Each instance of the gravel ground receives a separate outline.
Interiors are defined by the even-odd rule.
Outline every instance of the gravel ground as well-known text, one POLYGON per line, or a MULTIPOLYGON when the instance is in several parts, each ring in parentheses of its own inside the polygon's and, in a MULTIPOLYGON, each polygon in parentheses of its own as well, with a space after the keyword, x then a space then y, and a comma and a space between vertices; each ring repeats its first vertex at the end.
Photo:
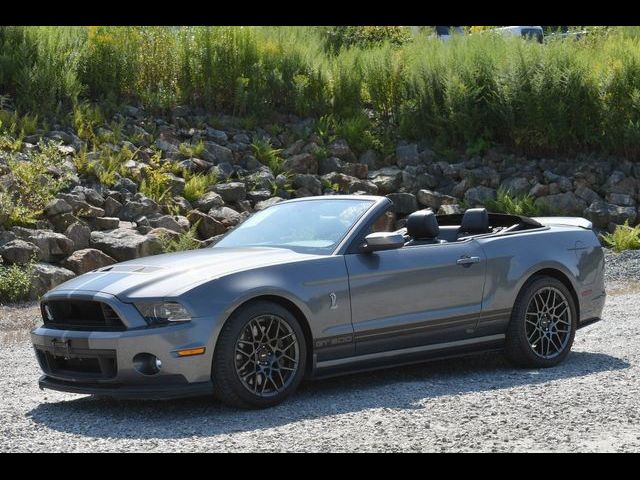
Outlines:
POLYGON ((510 367, 498 353, 348 376, 305 384, 297 394, 284 404, 266 411, 236 411, 205 398, 165 402, 117 401, 39 390, 35 384, 40 372, 28 342, 28 328, 37 321, 38 313, 35 304, 0 308, 0 385, 5 399, 0 405, 0 451, 450 451, 640 451, 640 351, 636 339, 640 334, 640 252, 615 256, 608 254, 607 276, 608 296, 603 321, 578 331, 572 353, 560 367, 542 370, 521 370, 510 367))

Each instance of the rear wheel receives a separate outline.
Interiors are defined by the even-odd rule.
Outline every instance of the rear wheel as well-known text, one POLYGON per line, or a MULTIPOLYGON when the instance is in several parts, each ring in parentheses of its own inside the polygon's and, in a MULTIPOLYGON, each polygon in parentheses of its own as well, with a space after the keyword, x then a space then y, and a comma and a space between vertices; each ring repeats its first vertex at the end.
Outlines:
POLYGON ((233 314, 224 326, 217 344, 212 371, 212 377, 216 394, 219 399, 232 406, 248 408, 263 408, 278 404, 295 391, 303 377, 305 369, 306 347, 303 331, 294 315, 282 306, 272 302, 260 301, 243 306, 233 314))
POLYGON ((533 278, 526 283, 516 300, 507 332, 505 349, 508 358, 517 365, 525 367, 549 367, 557 365, 564 360, 569 353, 573 342, 577 323, 576 305, 570 291, 563 283, 552 277, 541 276, 533 278))

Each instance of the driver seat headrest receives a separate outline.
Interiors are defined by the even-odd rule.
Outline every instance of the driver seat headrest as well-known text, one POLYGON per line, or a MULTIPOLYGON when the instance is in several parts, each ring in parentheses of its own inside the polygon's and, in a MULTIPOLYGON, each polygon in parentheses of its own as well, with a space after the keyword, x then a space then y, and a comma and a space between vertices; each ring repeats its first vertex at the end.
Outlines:
POLYGON ((415 240, 434 239, 439 235, 439 226, 434 212, 430 209, 425 209, 414 212, 407 217, 407 234, 415 240))

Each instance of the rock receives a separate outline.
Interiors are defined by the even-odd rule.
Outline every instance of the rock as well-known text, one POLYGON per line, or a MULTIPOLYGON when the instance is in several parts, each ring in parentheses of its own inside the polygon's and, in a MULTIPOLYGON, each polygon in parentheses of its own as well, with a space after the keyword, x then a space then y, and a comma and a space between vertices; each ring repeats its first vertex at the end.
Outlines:
POLYGON ((603 201, 595 201, 584 210, 583 215, 593 223, 594 227, 602 229, 608 228, 610 223, 621 224, 628 220, 630 225, 634 225, 637 219, 637 213, 635 207, 626 207, 610 204, 603 201))
POLYGON ((162 240, 166 238, 170 240, 178 240, 180 236, 180 233, 161 227, 153 228, 147 227, 148 231, 147 230, 146 235, 150 238, 156 239, 161 242, 162 240))
POLYGON ((422 188, 435 188, 437 185, 437 181, 434 176, 426 172, 424 165, 420 165, 416 166, 407 166, 402 173, 402 184, 404 189, 410 191, 416 191, 422 188))
POLYGON ((623 172, 616 170, 609 176, 603 188, 606 193, 617 193, 626 194, 635 197, 637 194, 637 188, 638 180, 627 176, 623 172))
POLYGON ((437 214, 440 215, 444 215, 459 214, 464 213, 464 209, 457 204, 443 204, 438 210, 437 214))
POLYGON ((158 138, 157 138, 154 144, 159 149, 167 155, 171 156, 175 156, 179 153, 179 149, 177 145, 173 143, 164 137, 162 135, 158 138))
POLYGON ((342 172, 350 176, 362 179, 368 179, 368 167, 366 164, 358 163, 347 163, 342 166, 342 172))
POLYGON ((1 246, 19 237, 13 232, 11 231, 6 231, 0 230, 0 246, 1 246))
POLYGON ((68 227, 65 231, 65 236, 72 240, 75 249, 81 249, 89 247, 90 241, 91 231, 89 227, 84 224, 80 222, 75 222, 68 227))
POLYGON ((338 139, 328 145, 328 150, 331 156, 337 157, 343 160, 355 160, 355 157, 348 144, 345 139, 338 139))
POLYGON ((417 194, 417 199, 420 204, 424 206, 432 208, 434 211, 438 211, 441 205, 449 205, 456 204, 458 200, 456 198, 433 191, 425 189, 420 189, 417 194))
POLYGON ((184 178, 179 177, 174 174, 169 172, 164 175, 168 180, 168 184, 170 191, 172 195, 180 195, 184 192, 185 186, 185 182, 184 178))
POLYGON ((547 210, 554 215, 582 216, 587 203, 578 197, 572 192, 565 192, 538 198, 535 202, 536 206, 547 210))
POLYGON ((33 275, 31 286, 30 295, 30 299, 37 299, 53 288, 75 277, 75 273, 67 269, 45 263, 36 263, 33 267, 32 271, 33 275))
POLYGON ((496 198, 496 191, 495 189, 483 186, 477 186, 469 189, 465 192, 464 197, 465 202, 470 206, 483 206, 487 200, 491 200, 496 198))
POLYGON ((95 218, 90 222, 94 230, 109 230, 118 228, 120 220, 118 217, 98 217, 100 218, 95 218))
POLYGON ((271 190, 272 185, 275 181, 275 177, 268 167, 263 166, 262 169, 252 173, 244 178, 245 183, 248 185, 253 185, 254 190, 271 190))
POLYGON ((210 127, 206 127, 205 131, 205 135, 207 138, 212 140, 216 142, 223 142, 221 143, 227 142, 228 138, 227 134, 223 131, 215 129, 210 127))
POLYGON ((392 210, 396 213, 403 215, 411 213, 417 210, 418 208, 417 200, 415 195, 408 193, 392 193, 385 196, 393 202, 392 210))
POLYGON ((116 263, 116 260, 100 251, 100 250, 88 248, 76 251, 64 260, 61 262, 62 266, 74 272, 75 274, 80 275, 95 269, 107 266, 116 263))
POLYGON ((246 196, 246 188, 244 183, 240 182, 231 182, 227 183, 222 183, 214 185, 212 188, 213 191, 220 195, 225 203, 236 203, 240 201, 245 200, 246 196))
POLYGON ((530 195, 537 198, 549 195, 549 186, 547 185, 541 184, 539 183, 535 185, 529 190, 529 195, 530 195))
POLYGON ((197 158, 189 158, 179 162, 179 167, 190 172, 195 173, 204 173, 208 171, 212 168, 214 164, 209 161, 197 158))
POLYGON ((153 228, 163 228, 179 233, 183 233, 185 230, 183 226, 171 215, 163 215, 159 214, 152 217, 148 217, 149 222, 149 226, 153 228))
POLYGON ((239 144, 242 144, 247 145, 251 143, 251 139, 250 138, 247 134, 243 133, 238 133, 233 136, 233 141, 239 144))
POLYGON ((375 184, 378 189, 379 193, 383 195, 396 192, 400 188, 402 181, 402 170, 396 167, 386 167, 379 170, 371 171, 368 176, 370 181, 375 184))
POLYGON ((378 161, 379 163, 379 157, 377 153, 373 149, 368 149, 359 157, 359 162, 368 166, 369 170, 374 170, 379 168, 378 161))
POLYGON ((318 161, 313 155, 306 153, 302 153, 293 156, 285 160, 283 164, 283 168, 285 171, 289 171, 293 173, 312 174, 318 174, 318 161))
POLYGON ((348 188, 348 193, 352 194, 360 192, 370 195, 378 195, 379 191, 377 186, 372 182, 367 180, 363 180, 353 177, 346 176, 350 181, 348 188))
POLYGON ((598 194, 593 190, 583 185, 581 185, 576 188, 575 193, 578 197, 585 201, 587 205, 591 205, 594 202, 602 200, 598 194))
POLYGON ((65 144, 67 145, 73 143, 73 137, 69 134, 67 132, 56 130, 52 130, 54 131, 49 131, 46 135, 48 138, 61 141, 65 144))
POLYGON ((511 177, 501 181, 500 188, 504 190, 509 192, 513 196, 522 196, 528 194, 531 188, 529 180, 523 177, 511 177))
POLYGON ((129 192, 133 194, 137 193, 138 187, 136 183, 130 179, 126 177, 122 177, 114 185, 113 189, 120 192, 129 192))
POLYGON ((223 206, 219 207, 213 208, 208 212, 211 217, 220 222, 226 227, 234 226, 241 222, 242 218, 239 212, 229 207, 223 206))
POLYGON ((297 154, 301 153, 302 149, 303 148, 305 143, 301 138, 282 151, 282 157, 284 158, 288 158, 297 154))
POLYGON ((47 218, 53 226, 54 231, 61 233, 64 233, 67 228, 74 223, 75 223, 81 220, 79 218, 70 213, 64 213, 47 218))
POLYGON ((283 199, 279 197, 275 196, 277 197, 272 197, 266 200, 256 203, 254 210, 257 211, 263 210, 273 205, 282 201, 283 199))
POLYGON ((126 221, 134 221, 139 217, 152 214, 158 212, 159 208, 157 203, 147 197, 143 197, 136 200, 130 201, 125 203, 120 212, 119 218, 126 221))
POLYGON ((35 244, 39 249, 39 259, 48 262, 54 262, 67 256, 74 250, 74 242, 65 236, 65 235, 48 230, 39 230, 41 229, 32 230, 20 227, 14 227, 13 230, 16 235, 22 239, 35 244))
POLYGON ((34 244, 21 239, 15 239, 0 245, 0 256, 8 263, 23 265, 29 263, 33 258, 37 259, 40 255, 40 249, 34 244))
POLYGON ((122 204, 111 196, 109 196, 105 201, 103 206, 104 210, 104 215, 107 217, 119 217, 120 212, 122 208, 122 204))
MULTIPOLYGON (((296 174, 293 179, 293 187, 297 189, 303 188, 310 192, 311 195, 320 195, 322 192, 322 184, 320 180, 313 175, 307 174, 296 174)), ((295 195, 298 196, 302 196, 302 195, 295 195)), ((306 196, 310 195, 303 195, 306 196)))
POLYGON ((99 192, 92 188, 81 186, 76 186, 72 191, 72 193, 81 194, 86 201, 92 205, 99 207, 103 207, 105 200, 103 196, 99 192))
POLYGON ((105 212, 102 208, 91 205, 87 202, 81 202, 84 204, 76 209, 74 207, 74 212, 78 217, 89 218, 95 218, 104 216, 105 212))
POLYGON ((159 242, 156 237, 141 235, 134 230, 120 228, 106 232, 91 232, 90 246, 101 250, 118 261, 123 261, 155 254, 161 253, 161 247, 159 242))
POLYGON ((202 197, 195 202, 195 207, 204 212, 207 212, 213 208, 220 207, 224 205, 224 201, 220 195, 215 192, 211 191, 205 193, 202 197))
POLYGON ((213 142, 204 142, 205 149, 202 155, 205 161, 211 162, 216 165, 220 163, 228 163, 232 164, 234 160, 233 154, 231 150, 226 147, 213 142))
POLYGON ((57 198, 53 200, 46 205, 44 209, 46 215, 49 216, 59 215, 59 214, 72 212, 73 208, 65 200, 57 198))
POLYGON ((339 158, 335 157, 330 157, 320 160, 319 165, 319 173, 322 175, 334 172, 342 172, 342 162, 339 158))
POLYGON ((399 167, 403 168, 409 165, 418 165, 420 162, 417 146, 416 144, 409 144, 396 147, 396 162, 399 167))
POLYGON ((612 204, 622 206, 636 206, 636 201, 631 195, 622 193, 616 193, 612 192, 607 195, 607 201, 612 204))
POLYGON ((247 193, 247 198, 252 202, 256 203, 269 199, 271 196, 271 191, 267 190, 253 190, 247 193))
POLYGON ((197 210, 193 210, 188 216, 189 221, 194 225, 197 223, 197 231, 200 238, 209 238, 225 232, 226 228, 222 223, 212 217, 197 210))

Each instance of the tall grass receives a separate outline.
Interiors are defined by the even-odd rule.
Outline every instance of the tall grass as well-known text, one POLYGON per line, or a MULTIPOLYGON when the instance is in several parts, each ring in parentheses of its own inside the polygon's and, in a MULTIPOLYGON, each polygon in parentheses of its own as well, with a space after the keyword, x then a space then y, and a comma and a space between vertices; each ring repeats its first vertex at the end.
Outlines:
POLYGON ((579 41, 556 39, 543 45, 484 33, 455 38, 446 43, 423 35, 412 36, 398 29, 338 30, 331 27, 0 27, 0 95, 10 96, 21 113, 39 114, 41 118, 69 110, 82 101, 107 103, 134 102, 160 111, 180 103, 243 117, 264 119, 278 113, 293 113, 301 116, 333 114, 340 122, 359 117, 365 108, 381 132, 398 132, 409 138, 430 140, 436 147, 466 147, 472 153, 498 143, 526 153, 543 153, 599 150, 634 158, 640 153, 640 36, 635 28, 608 29, 605 34, 592 34, 579 41))

